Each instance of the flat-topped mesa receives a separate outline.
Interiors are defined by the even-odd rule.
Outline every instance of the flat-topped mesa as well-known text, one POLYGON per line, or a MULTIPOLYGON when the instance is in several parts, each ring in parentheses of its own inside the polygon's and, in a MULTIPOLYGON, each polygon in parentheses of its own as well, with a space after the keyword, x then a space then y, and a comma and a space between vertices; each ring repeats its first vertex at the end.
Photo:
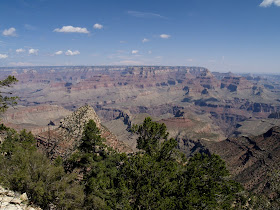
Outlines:
POLYGON ((86 124, 90 120, 94 120, 94 121, 99 129, 101 129, 101 124, 100 120, 98 116, 92 107, 88 105, 86 105, 81 107, 75 111, 70 115, 61 120, 60 124, 60 128, 62 129, 66 129, 73 137, 80 138, 82 137, 83 131, 86 124))

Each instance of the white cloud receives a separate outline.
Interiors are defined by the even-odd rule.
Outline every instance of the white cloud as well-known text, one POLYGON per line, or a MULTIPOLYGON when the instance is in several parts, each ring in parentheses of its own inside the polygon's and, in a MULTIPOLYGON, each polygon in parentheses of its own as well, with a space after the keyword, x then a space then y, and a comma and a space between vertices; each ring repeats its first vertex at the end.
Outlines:
POLYGON ((167 39, 171 37, 171 35, 166 34, 162 34, 159 36, 163 39, 167 39))
POLYGON ((258 6, 263 7, 268 7, 272 5, 273 4, 277 6, 280 6, 280 0, 263 0, 263 2, 258 6))
POLYGON ((21 53, 25 52, 25 49, 19 48, 21 49, 16 49, 16 53, 21 53))
POLYGON ((143 43, 148 42, 151 40, 144 38, 142 41, 143 43))
POLYGON ((55 55, 59 55, 63 54, 63 51, 59 51, 55 52, 55 55))
POLYGON ((85 28, 78 27, 68 26, 64 26, 60 29, 58 28, 54 29, 54 32, 58 32, 69 33, 86 33, 86 34, 90 32, 85 28))
POLYGON ((148 51, 148 54, 152 54, 152 51, 148 51))
POLYGON ((16 29, 12 27, 13 28, 5 29, 2 34, 5 36, 16 36, 17 34, 16 33, 16 29))
POLYGON ((39 50, 37 49, 29 49, 29 54, 33 54, 37 55, 39 50))
POLYGON ((65 53, 65 55, 70 56, 78 55, 81 53, 79 51, 75 51, 67 50, 65 53))
POLYGON ((8 58, 8 55, 6 54, 0 54, 0 59, 4 59, 8 58))
POLYGON ((131 54, 132 52, 132 54, 136 54, 140 51, 136 50, 132 50, 131 54))
POLYGON ((103 27, 103 25, 97 23, 95 24, 94 24, 93 28, 96 29, 102 29, 103 27))

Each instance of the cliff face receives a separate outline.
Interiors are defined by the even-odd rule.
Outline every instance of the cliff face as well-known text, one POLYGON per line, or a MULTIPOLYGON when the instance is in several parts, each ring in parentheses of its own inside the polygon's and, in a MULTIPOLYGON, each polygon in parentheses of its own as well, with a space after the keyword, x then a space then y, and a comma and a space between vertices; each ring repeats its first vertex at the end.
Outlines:
POLYGON ((82 136, 85 124, 90 120, 94 120, 97 126, 101 132, 101 136, 107 140, 104 143, 111 147, 120 152, 128 152, 128 153, 132 151, 127 145, 120 141, 106 128, 102 125, 99 118, 93 108, 88 105, 84 105, 86 106, 81 107, 74 112, 70 115, 61 120, 60 125, 58 128, 41 133, 36 136, 37 140, 37 145, 42 149, 47 151, 52 159, 59 155, 64 157, 72 153, 79 144, 82 136))
POLYGON ((273 127, 263 134, 256 136, 233 138, 229 138, 225 141, 213 143, 209 142, 203 142, 202 145, 204 145, 204 150, 213 153, 219 154, 226 162, 231 172, 234 176, 236 180, 240 182, 244 185, 246 189, 257 192, 270 192, 270 176, 275 172, 280 169, 280 127, 273 127))

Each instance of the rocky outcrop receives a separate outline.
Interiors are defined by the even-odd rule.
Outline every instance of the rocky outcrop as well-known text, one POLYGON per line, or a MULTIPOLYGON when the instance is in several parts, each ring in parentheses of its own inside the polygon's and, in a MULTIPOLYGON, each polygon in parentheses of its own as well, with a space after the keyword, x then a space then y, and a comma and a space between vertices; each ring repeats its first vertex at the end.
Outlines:
POLYGON ((0 209, 7 210, 40 210, 41 208, 29 205, 29 201, 27 196, 26 193, 21 194, 10 190, 8 190, 0 186, 0 209))
POLYGON ((80 143, 81 138, 83 134, 84 128, 86 124, 89 120, 94 120, 94 121, 101 132, 101 136, 106 139, 105 144, 120 152, 126 152, 128 153, 132 151, 126 144, 118 140, 115 135, 102 125, 99 118, 93 108, 89 104, 81 107, 75 111, 70 115, 61 120, 60 125, 58 128, 41 133, 36 136, 37 140, 37 146, 43 150, 45 150, 51 158, 55 158, 58 156, 66 157, 70 155, 77 147, 80 143))
POLYGON ((81 107, 75 111, 70 115, 61 120, 59 128, 61 130, 68 133, 69 134, 74 138, 78 138, 78 139, 82 137, 83 132, 85 124, 88 123, 89 120, 94 120, 94 121, 99 129, 101 128, 101 123, 99 118, 94 110, 91 106, 87 105, 81 107))

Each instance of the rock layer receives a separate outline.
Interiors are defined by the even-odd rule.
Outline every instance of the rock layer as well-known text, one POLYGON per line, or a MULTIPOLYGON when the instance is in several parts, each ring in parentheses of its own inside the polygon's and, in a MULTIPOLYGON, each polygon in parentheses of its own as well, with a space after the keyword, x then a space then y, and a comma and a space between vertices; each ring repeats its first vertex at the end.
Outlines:
MULTIPOLYGON (((204 127, 208 134, 201 137, 201 132, 194 136, 189 133, 181 134, 182 141, 206 138, 211 135, 213 140, 221 140, 224 136, 228 137, 237 132, 237 125, 244 121, 264 119, 272 113, 280 111, 280 77, 275 76, 271 77, 264 75, 264 77, 249 75, 235 75, 231 73, 212 73, 208 69, 200 67, 174 66, 94 66, 90 67, 82 66, 68 67, 36 67, 14 68, 0 68, 0 77, 4 77, 9 74, 16 74, 19 82, 13 89, 15 95, 21 96, 20 104, 26 106, 44 104, 59 105, 69 110, 75 110, 87 103, 94 107, 102 122, 112 121, 122 119, 128 130, 134 119, 140 119, 142 115, 151 115, 152 119, 171 121, 170 125, 180 123, 182 113, 174 112, 175 107, 192 112, 198 120, 195 122, 209 122, 204 127)), ((182 123, 187 131, 190 127, 187 123, 182 123)), ((130 141, 129 135, 119 135, 128 137, 125 141, 130 141)))

